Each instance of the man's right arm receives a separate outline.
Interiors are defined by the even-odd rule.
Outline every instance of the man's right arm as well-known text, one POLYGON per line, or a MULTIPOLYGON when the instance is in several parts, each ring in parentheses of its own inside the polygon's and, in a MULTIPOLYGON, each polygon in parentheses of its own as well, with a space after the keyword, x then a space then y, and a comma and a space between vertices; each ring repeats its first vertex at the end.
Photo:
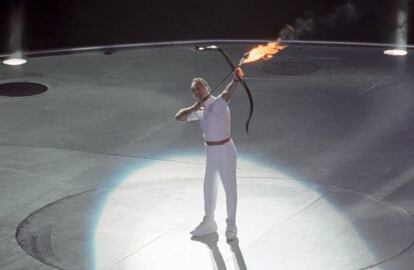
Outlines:
POLYGON ((201 103, 199 102, 197 102, 192 105, 192 106, 185 108, 181 109, 176 113, 175 118, 176 120, 181 121, 186 121, 188 116, 194 111, 196 111, 200 109, 201 107, 201 103))

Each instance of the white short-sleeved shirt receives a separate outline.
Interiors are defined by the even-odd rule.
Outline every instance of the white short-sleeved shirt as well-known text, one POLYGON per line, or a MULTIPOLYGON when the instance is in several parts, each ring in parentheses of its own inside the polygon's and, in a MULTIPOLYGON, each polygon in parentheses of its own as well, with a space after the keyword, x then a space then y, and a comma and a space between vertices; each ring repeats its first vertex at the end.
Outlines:
POLYGON ((220 96, 219 97, 209 96, 211 97, 204 102, 204 109, 194 111, 187 116, 187 121, 194 121, 199 120, 201 129, 202 129, 203 137, 206 141, 219 141, 230 137, 230 110, 226 101, 220 96))

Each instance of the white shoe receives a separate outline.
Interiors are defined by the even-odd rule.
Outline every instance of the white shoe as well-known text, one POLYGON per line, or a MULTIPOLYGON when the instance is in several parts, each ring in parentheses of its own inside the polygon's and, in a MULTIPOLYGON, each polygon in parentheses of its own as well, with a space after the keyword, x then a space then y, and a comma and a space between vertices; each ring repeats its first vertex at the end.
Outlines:
POLYGON ((225 234, 226 236, 227 241, 229 241, 233 240, 237 238, 237 227, 235 223, 235 221, 227 219, 226 220, 227 225, 225 234))
POLYGON ((217 232, 217 225, 215 221, 213 220, 208 220, 204 217, 202 222, 192 231, 190 233, 194 236, 200 236, 211 233, 216 232, 217 232))

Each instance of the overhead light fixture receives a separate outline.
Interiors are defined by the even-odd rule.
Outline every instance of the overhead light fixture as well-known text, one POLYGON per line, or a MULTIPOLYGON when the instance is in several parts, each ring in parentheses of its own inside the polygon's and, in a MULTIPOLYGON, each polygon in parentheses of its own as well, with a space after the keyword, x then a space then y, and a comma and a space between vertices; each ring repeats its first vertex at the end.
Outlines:
POLYGON ((401 49, 391 49, 389 50, 385 50, 384 53, 385 55, 396 56, 404 56, 408 54, 407 50, 401 49))
POLYGON ((22 65, 27 63, 27 60, 19 58, 9 58, 11 59, 7 59, 3 61, 3 64, 8 65, 14 66, 18 65, 22 65))
POLYGON ((408 31, 408 14, 409 9, 408 0, 400 0, 396 1, 396 11, 395 26, 394 39, 392 43, 395 44, 394 48, 383 51, 385 55, 394 56, 406 56, 408 53, 407 49, 408 31))

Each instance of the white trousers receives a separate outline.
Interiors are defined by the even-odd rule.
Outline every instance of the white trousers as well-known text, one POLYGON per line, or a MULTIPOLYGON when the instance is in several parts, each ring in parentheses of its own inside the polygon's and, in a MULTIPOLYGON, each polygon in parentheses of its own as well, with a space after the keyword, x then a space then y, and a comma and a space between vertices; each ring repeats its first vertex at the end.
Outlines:
POLYGON ((218 184, 217 176, 219 175, 224 188, 226 197, 227 217, 229 220, 236 221, 237 197, 237 185, 236 176, 237 154, 238 153, 232 139, 230 141, 222 145, 205 145, 206 155, 206 164, 204 182, 203 186, 204 190, 204 199, 205 217, 208 219, 214 219, 214 212, 216 207, 218 184))

